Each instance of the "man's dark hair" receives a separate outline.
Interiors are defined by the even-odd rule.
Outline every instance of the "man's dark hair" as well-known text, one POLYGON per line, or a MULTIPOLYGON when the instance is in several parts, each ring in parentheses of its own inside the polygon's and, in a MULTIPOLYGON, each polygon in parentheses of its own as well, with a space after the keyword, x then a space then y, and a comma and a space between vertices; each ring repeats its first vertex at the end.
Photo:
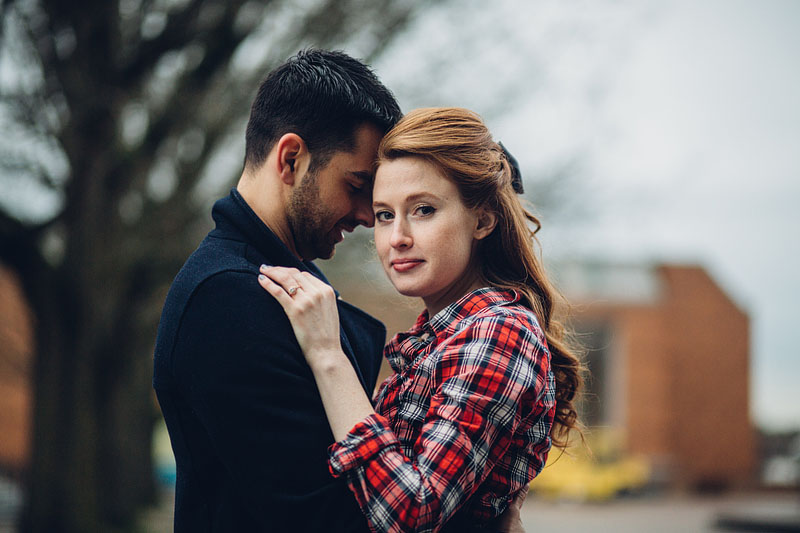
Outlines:
POLYGON ((324 166, 336 151, 351 151, 355 146, 355 133, 357 128, 365 123, 373 124, 384 134, 401 118, 401 111, 393 95, 366 65, 342 52, 309 49, 302 51, 271 72, 262 83, 252 106, 246 133, 245 167, 256 168, 263 164, 273 146, 283 134, 292 132, 303 138, 311 155, 310 171, 324 166))

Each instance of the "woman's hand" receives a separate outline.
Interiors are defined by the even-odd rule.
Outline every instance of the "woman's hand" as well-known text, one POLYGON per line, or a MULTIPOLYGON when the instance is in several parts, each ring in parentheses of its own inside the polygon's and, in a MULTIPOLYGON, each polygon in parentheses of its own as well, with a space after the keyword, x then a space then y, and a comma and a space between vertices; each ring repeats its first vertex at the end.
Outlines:
POLYGON ((262 265, 258 279, 260 285, 280 303, 289 319, 294 330, 296 337, 308 363, 313 369, 315 365, 324 365, 330 358, 334 358, 342 353, 340 336, 338 311, 335 292, 331 287, 309 273, 300 271, 294 268, 276 267, 262 265))
POLYGON ((522 524, 520 512, 523 504, 528 492, 529 486, 525 484, 522 489, 517 493, 512 501, 504 512, 497 519, 495 526, 498 531, 508 533, 526 533, 522 524))

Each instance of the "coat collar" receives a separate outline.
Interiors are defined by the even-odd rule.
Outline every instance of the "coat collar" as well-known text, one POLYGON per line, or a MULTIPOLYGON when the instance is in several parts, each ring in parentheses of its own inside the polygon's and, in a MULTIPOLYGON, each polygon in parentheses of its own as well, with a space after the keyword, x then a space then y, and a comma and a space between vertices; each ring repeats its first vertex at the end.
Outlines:
POLYGON ((292 267, 302 271, 307 271, 329 284, 328 280, 312 261, 302 261, 293 254, 283 242, 257 215, 234 186, 228 196, 220 199, 214 205, 212 211, 212 217, 217 227, 208 236, 225 239, 240 240, 253 247, 259 255, 268 258, 270 265, 292 267))
POLYGON ((307 264, 298 259, 258 216, 234 186, 228 196, 220 199, 213 206, 212 215, 217 227, 211 232, 211 236, 225 239, 242 240, 252 246, 263 255, 271 258, 276 265, 293 267, 307 271, 307 264))

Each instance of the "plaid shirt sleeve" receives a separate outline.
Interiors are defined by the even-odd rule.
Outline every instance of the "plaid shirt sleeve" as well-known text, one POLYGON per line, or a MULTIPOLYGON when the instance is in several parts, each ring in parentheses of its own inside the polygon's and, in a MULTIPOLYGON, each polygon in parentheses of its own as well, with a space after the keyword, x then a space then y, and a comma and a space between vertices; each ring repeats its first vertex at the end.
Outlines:
POLYGON ((329 451, 329 465, 333 476, 348 473, 348 482, 373 531, 437 531, 472 494, 507 450, 524 411, 544 393, 549 365, 549 353, 533 333, 512 313, 496 313, 488 316, 478 316, 463 329, 438 344, 429 357, 436 356, 435 368, 430 377, 430 401, 425 412, 419 439, 413 443, 414 457, 406 456, 387 418, 377 414, 371 415, 355 426, 343 440, 332 445, 329 451))

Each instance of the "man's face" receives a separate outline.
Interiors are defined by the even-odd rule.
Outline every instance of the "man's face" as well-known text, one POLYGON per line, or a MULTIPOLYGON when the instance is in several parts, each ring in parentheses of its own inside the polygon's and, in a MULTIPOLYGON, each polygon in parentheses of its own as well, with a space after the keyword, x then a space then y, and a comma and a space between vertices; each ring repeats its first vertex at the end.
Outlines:
POLYGON ((374 221, 372 210, 372 186, 377 149, 381 136, 379 130, 371 125, 363 125, 357 131, 355 149, 351 152, 336 152, 325 167, 304 175, 291 196, 287 214, 298 254, 306 261, 318 258, 327 259, 333 256, 335 244, 342 241, 344 232, 351 232, 360 224, 371 227, 374 221))

